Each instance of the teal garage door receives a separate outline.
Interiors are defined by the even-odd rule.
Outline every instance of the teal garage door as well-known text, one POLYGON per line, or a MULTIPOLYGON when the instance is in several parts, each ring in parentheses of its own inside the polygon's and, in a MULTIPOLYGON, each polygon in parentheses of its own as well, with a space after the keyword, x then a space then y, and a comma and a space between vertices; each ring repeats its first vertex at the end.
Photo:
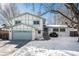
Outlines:
POLYGON ((32 31, 13 31, 12 38, 14 40, 32 40, 32 31))

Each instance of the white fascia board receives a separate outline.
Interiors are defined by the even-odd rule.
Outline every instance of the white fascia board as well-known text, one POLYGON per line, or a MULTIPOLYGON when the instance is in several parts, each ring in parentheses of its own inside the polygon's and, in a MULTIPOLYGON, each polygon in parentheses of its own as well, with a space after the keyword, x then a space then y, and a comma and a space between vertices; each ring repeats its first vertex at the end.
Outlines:
POLYGON ((56 28, 59 27, 67 27, 67 25, 46 25, 46 27, 56 28))

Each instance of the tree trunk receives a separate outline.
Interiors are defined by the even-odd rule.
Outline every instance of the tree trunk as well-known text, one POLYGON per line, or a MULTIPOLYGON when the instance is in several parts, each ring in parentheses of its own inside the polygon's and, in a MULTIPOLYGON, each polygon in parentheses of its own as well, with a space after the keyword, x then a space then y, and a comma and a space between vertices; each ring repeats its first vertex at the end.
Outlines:
POLYGON ((79 31, 78 34, 78 41, 76 42, 79 42, 79 31))
POLYGON ((79 38, 78 36, 78 41, 76 42, 79 42, 79 38))
POLYGON ((78 41, 76 42, 79 42, 79 27, 77 31, 78 31, 78 41))

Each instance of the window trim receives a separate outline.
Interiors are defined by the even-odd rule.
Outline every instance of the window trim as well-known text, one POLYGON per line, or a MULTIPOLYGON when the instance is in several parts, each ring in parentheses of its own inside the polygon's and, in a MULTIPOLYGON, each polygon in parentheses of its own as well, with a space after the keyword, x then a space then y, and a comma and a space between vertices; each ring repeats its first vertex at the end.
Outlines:
POLYGON ((40 21, 33 21, 34 26, 35 25, 39 25, 40 23, 40 21))
POLYGON ((22 22, 20 20, 16 20, 15 23, 16 24, 18 24, 22 22))

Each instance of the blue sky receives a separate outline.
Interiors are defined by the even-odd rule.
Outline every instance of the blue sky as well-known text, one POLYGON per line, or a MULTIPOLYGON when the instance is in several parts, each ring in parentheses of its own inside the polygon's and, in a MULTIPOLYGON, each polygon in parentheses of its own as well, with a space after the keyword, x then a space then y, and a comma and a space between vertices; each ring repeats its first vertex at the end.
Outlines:
MULTIPOLYGON (((32 4, 29 4, 25 3, 27 4, 22 3, 18 3, 16 4, 18 8, 17 8, 21 13, 28 12, 32 12, 33 14, 33 11, 32 8, 33 10, 32 6, 33 8, 32 4), (26 6, 27 5, 29 6, 26 6)), ((52 22, 54 19, 54 14, 52 13, 48 13, 46 14, 42 17, 46 18, 49 23, 53 23, 52 22), (49 18, 53 17, 52 18, 52 19, 49 18)), ((45 9, 43 6, 41 8, 40 6, 37 2, 35 5, 35 10, 34 14, 40 11, 40 9, 42 13, 43 11, 44 13, 45 9)), ((60 8, 60 5, 62 4, 57 4, 59 3, 55 4, 55 6, 52 6, 53 9, 60 8)), ((3 21, 0 21, 1 24, 3 21)))
MULTIPOLYGON (((18 3, 20 4, 17 4, 18 9, 22 12, 33 12, 32 8, 33 10, 32 6, 33 8, 32 4, 29 4, 27 8, 26 5, 27 4, 18 3)), ((53 18, 54 16, 53 15, 55 14, 52 13, 48 13, 46 14, 42 17, 46 18, 49 23, 51 23, 50 16, 52 15, 53 18)), ((39 4, 35 4, 35 12, 39 12, 40 10, 40 5, 39 4)), ((41 12, 44 12, 44 7, 42 5, 41 10, 41 12)), ((59 6, 58 4, 57 6, 59 6)), ((52 18, 52 20, 53 20, 53 19, 52 18)))
MULTIPOLYGON (((33 9, 33 8, 32 4, 29 4, 25 3, 27 4, 19 3, 18 2, 17 6, 21 12, 34 12, 33 9), (26 6, 27 5, 29 6, 26 6)), ((40 6, 39 4, 35 4, 35 12, 39 12, 40 6)), ((41 6, 41 10, 44 11, 42 7, 41 6)))

